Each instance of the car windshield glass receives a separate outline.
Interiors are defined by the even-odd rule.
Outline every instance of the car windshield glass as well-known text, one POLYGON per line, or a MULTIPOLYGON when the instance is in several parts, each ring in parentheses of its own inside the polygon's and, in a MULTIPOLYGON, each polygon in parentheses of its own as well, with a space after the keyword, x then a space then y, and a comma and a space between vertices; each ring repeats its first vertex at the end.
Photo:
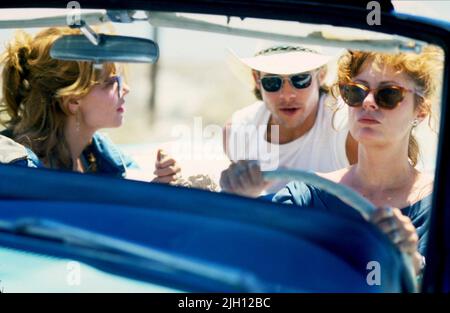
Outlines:
MULTIPOLYGON (((253 264, 244 266, 226 250, 214 253, 222 240, 241 228, 251 218, 235 211, 247 206, 253 210, 261 205, 261 211, 253 211, 256 227, 273 231, 269 236, 320 236, 311 229, 313 235, 297 233, 287 212, 262 206, 287 204, 328 214, 376 224, 387 242, 407 256, 411 275, 418 278, 423 272, 427 242, 427 219, 430 212, 438 154, 443 88, 444 50, 436 43, 405 36, 403 31, 380 32, 380 28, 363 29, 333 25, 324 18, 316 22, 166 11, 87 9, 59 9, 0 9, 1 75, 0 110, 0 163, 18 171, 18 177, 30 177, 21 184, 9 185, 2 197, 9 200, 61 201, 82 206, 91 203, 151 208, 174 214, 173 221, 185 218, 180 225, 200 216, 205 224, 224 218, 237 223, 218 226, 207 246, 193 245, 206 228, 179 229, 170 223, 153 226, 167 234, 148 245, 130 242, 118 229, 116 236, 86 228, 74 217, 74 225, 59 219, 54 211, 28 210, 23 204, 24 216, 0 216, 0 232, 60 243, 138 259, 167 272, 185 271, 193 278, 246 291, 254 291, 269 285, 275 290, 288 290, 289 286, 254 272, 253 264), (223 214, 224 206, 232 210, 223 214)), ((124 209, 115 211, 125 226, 138 231, 136 214, 126 215, 124 209)), ((413 13, 406 3, 393 2, 399 13, 413 13)), ((377 14, 366 21, 377 24, 377 14)), ((263 250, 263 239, 254 246, 263 250)), ((336 249, 348 255, 348 248, 336 249)), ((82 214, 71 206, 78 218, 82 214)))

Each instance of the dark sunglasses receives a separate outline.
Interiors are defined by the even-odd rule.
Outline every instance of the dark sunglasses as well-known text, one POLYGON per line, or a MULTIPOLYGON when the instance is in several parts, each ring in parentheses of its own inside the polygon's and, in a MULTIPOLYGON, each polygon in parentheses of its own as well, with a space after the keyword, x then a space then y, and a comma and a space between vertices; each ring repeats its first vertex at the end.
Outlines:
MULTIPOLYGON (((285 78, 281 76, 275 75, 268 75, 264 76, 259 80, 264 90, 268 92, 277 92, 282 88, 285 78)), ((288 76, 289 81, 292 86, 297 89, 302 89, 306 88, 310 86, 312 81, 312 75, 308 73, 304 73, 300 74, 296 74, 288 76)))
POLYGON ((380 88, 371 89, 364 85, 352 82, 347 83, 339 84, 339 88, 341 96, 346 104, 352 107, 357 107, 362 106, 364 100, 372 90, 374 93, 374 98, 377 105, 381 108, 392 110, 404 99, 406 92, 411 92, 416 94, 422 96, 421 94, 413 90, 404 88, 404 87, 394 85, 386 86, 378 87, 380 88))

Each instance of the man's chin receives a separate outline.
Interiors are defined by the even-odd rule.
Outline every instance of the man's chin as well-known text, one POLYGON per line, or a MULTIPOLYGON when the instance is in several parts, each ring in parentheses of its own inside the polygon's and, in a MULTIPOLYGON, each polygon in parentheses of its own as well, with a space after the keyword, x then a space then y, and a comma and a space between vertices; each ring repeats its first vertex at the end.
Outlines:
POLYGON ((284 119, 280 125, 282 127, 286 129, 293 130, 294 130, 301 127, 304 122, 304 119, 299 120, 298 118, 296 119, 284 119))

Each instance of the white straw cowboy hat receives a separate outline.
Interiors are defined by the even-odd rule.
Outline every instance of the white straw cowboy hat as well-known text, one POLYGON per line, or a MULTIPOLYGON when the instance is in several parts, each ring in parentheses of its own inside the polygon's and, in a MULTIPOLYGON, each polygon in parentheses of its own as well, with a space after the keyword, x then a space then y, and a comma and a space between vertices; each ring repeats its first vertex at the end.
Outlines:
POLYGON ((250 86, 254 85, 250 70, 254 70, 270 74, 287 75, 312 71, 326 65, 336 58, 336 55, 330 55, 322 54, 317 47, 311 48, 294 44, 273 44, 264 49, 259 49, 255 55, 251 57, 239 57, 235 52, 231 50, 227 59, 228 64, 233 73, 250 86))

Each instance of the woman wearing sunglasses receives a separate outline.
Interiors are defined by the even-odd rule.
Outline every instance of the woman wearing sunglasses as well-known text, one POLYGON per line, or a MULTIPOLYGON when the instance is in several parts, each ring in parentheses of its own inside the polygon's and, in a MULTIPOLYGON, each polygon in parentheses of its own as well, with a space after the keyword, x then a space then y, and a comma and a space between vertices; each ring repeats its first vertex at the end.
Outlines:
MULTIPOLYGON (((423 257, 426 245, 427 221, 427 213, 431 206, 432 177, 419 171, 415 167, 418 159, 419 147, 412 133, 413 129, 431 115, 432 104, 442 63, 439 52, 429 46, 420 54, 391 54, 353 51, 346 54, 340 59, 338 76, 340 95, 349 108, 349 126, 351 134, 358 143, 358 162, 354 165, 332 172, 320 175, 337 183, 343 184, 355 190, 379 207, 370 220, 386 233, 399 248, 412 256, 417 274, 425 265, 423 257)), ((349 216, 356 213, 337 198, 315 187, 299 182, 291 182, 273 197, 272 201, 330 211, 348 212, 349 216)), ((239 175, 229 169, 228 177, 244 180, 257 184, 264 184, 259 167, 253 163, 242 163, 239 175)))
MULTIPOLYGON (((18 33, 8 47, 2 59, 3 96, 2 107, 7 116, 3 123, 7 127, 3 133, 25 148, 26 158, 15 158, 13 164, 69 170, 86 173, 95 173, 119 177, 125 177, 127 168, 136 167, 136 164, 98 131, 104 128, 116 128, 122 125, 125 109, 125 96, 130 91, 120 75, 120 69, 113 62, 95 65, 91 62, 54 60, 50 56, 50 49, 54 41, 63 35, 78 34, 80 31, 67 28, 49 28, 37 34, 34 38, 23 32, 18 33)), ((178 170, 175 161, 166 156, 159 155, 156 167, 157 181, 168 182, 174 178, 178 170)))

